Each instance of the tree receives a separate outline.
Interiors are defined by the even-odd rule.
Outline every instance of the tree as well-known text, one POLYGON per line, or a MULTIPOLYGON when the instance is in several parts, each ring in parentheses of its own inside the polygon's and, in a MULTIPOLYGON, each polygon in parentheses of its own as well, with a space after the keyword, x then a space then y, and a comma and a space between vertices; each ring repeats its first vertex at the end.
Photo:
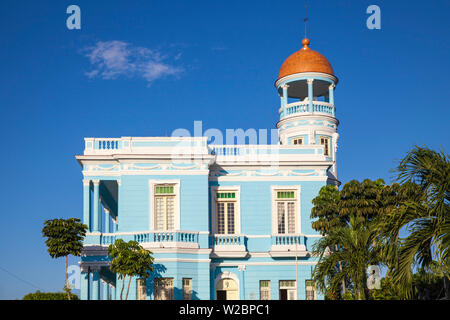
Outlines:
MULTIPOLYGON (((34 293, 30 293, 26 294, 23 298, 23 300, 68 300, 68 297, 66 293, 62 292, 55 292, 57 293, 49 292, 41 292, 38 290, 34 293)), ((78 296, 72 293, 70 293, 70 300, 79 300, 78 296)))
MULTIPOLYGON (((336 187, 329 185, 321 188, 318 196, 312 200, 314 206, 311 211, 311 218, 316 220, 312 222, 312 227, 323 235, 327 237, 331 230, 348 227, 351 217, 356 218, 368 227, 374 220, 378 219, 383 207, 383 203, 380 199, 381 192, 385 186, 383 180, 379 179, 375 181, 367 179, 360 183, 356 180, 352 180, 344 185, 340 192, 336 187)), ((332 240, 339 240, 335 237, 330 237, 327 242, 328 248, 328 253, 332 254, 342 249, 339 242, 331 243, 332 240)), ((348 279, 345 275, 341 277, 342 297, 346 292, 346 288, 348 279)), ((342 272, 344 261, 336 261, 340 272, 342 272)), ((331 273, 326 276, 330 279, 335 276, 334 269, 327 269, 331 273)), ((334 287, 330 289, 334 291, 338 289, 334 287)), ((375 242, 371 245, 375 247, 375 242)))
MULTIPOLYGON (((411 298, 413 293, 412 286, 413 277, 411 268, 416 265, 426 268, 433 264, 437 266, 442 271, 444 284, 449 282, 450 218, 450 165, 449 156, 442 151, 439 153, 430 149, 415 146, 400 162, 395 171, 399 182, 419 191, 419 195, 403 201, 401 206, 387 214, 383 228, 383 234, 396 234, 403 227, 409 234, 404 238, 400 239, 398 251, 397 263, 392 266, 392 272, 393 282, 401 286, 404 297, 411 298)), ((447 289, 446 297, 448 297, 448 286, 443 286, 447 289)))
MULTIPOLYGON (((339 215, 339 211, 340 191, 333 185, 326 185, 319 190, 319 195, 312 200, 314 207, 312 208, 310 217, 317 220, 313 221, 312 228, 321 233, 321 235, 326 235, 327 231, 339 227, 345 226, 346 222, 345 218, 339 215)), ((345 277, 342 281, 342 294, 346 293, 345 277)), ((338 245, 337 243, 330 247, 330 250, 338 250, 338 245)), ((332 297, 338 292, 336 287, 334 291, 329 291, 332 297)), ((341 261, 338 262, 340 271, 342 271, 341 261)))
POLYGON ((366 179, 361 182, 354 180, 347 182, 343 187, 340 193, 339 210, 339 215, 348 222, 351 216, 360 217, 364 218, 364 220, 369 222, 377 218, 382 210, 382 201, 380 201, 380 193, 385 185, 384 181, 381 179, 374 181, 366 179))
POLYGON ((88 227, 80 222, 80 219, 76 218, 70 218, 68 219, 59 219, 47 220, 44 222, 44 226, 42 230, 43 237, 47 237, 46 243, 50 256, 53 258, 65 257, 65 284, 64 289, 67 294, 68 300, 71 300, 70 289, 68 284, 67 261, 67 255, 80 256, 83 246, 82 242, 86 234, 88 227))
POLYGON ((120 295, 120 299, 122 300, 124 287, 125 287, 125 278, 128 274, 129 280, 125 300, 127 300, 132 277, 146 278, 150 277, 150 272, 153 272, 153 266, 154 258, 151 256, 152 252, 143 248, 138 242, 134 241, 125 242, 123 239, 117 239, 114 244, 111 244, 108 248, 108 256, 112 259, 110 269, 113 273, 117 273, 122 281, 122 287, 120 295))
POLYGON ((313 246, 313 255, 319 256, 319 260, 313 272, 313 278, 320 291, 325 292, 329 290, 334 291, 338 288, 343 280, 349 280, 350 288, 358 299, 365 299, 366 295, 367 269, 369 265, 378 263, 379 257, 378 252, 373 245, 373 241, 375 237, 375 233, 365 222, 363 217, 351 215, 349 218, 349 224, 328 230, 326 236, 319 239, 313 246), (337 243, 340 249, 335 251, 330 251, 329 248, 333 248, 337 243), (341 268, 337 268, 338 262, 341 262, 341 268))
POLYGON ((312 208, 310 217, 317 220, 313 221, 312 228, 319 232, 323 235, 325 235, 327 231, 338 226, 342 226, 346 222, 344 218, 339 215, 339 209, 340 193, 338 189, 333 185, 326 185, 319 190, 319 195, 312 200, 314 207, 312 208))

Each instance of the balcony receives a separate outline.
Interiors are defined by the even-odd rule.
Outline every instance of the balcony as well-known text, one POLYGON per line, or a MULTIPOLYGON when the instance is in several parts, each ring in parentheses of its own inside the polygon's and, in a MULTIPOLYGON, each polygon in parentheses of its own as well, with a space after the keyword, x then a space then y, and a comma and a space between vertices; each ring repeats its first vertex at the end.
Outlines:
POLYGON ((294 256, 301 257, 305 257, 309 255, 306 249, 306 237, 302 235, 298 234, 281 234, 279 235, 272 235, 271 240, 272 244, 269 252, 272 257, 290 257, 294 256))
POLYGON ((160 248, 187 248, 194 249, 199 248, 199 236, 200 232, 186 231, 148 231, 146 232, 141 232, 129 233, 125 232, 113 233, 89 233, 87 234, 84 242, 85 246, 93 246, 106 247, 113 243, 118 239, 122 239, 126 241, 134 240, 141 244, 145 249, 160 248))
POLYGON ((242 163, 257 162, 263 164, 271 164, 286 161, 325 161, 323 145, 239 145, 209 145, 211 154, 216 155, 216 161, 218 164, 237 163, 242 163))
POLYGON ((210 237, 210 246, 213 250, 210 257, 219 258, 224 257, 241 258, 246 257, 248 253, 245 243, 246 243, 246 239, 244 235, 214 235, 210 237))
POLYGON ((156 155, 167 154, 171 155, 175 154, 180 155, 208 155, 207 142, 207 137, 123 137, 119 138, 85 138, 84 156, 95 155, 118 155, 125 154, 156 155))
POLYGON ((329 103, 321 101, 313 101, 312 106, 312 113, 309 109, 309 102, 298 102, 287 104, 285 110, 285 114, 282 108, 279 109, 280 119, 296 115, 317 114, 324 114, 329 115, 335 117, 335 106, 329 103))

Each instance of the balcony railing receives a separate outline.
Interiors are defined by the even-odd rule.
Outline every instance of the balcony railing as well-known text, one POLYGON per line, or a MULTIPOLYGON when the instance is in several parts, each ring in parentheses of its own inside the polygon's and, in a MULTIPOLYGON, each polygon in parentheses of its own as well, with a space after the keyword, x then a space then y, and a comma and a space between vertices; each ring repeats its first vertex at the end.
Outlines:
POLYGON ((109 245, 114 243, 118 239, 123 239, 126 241, 133 240, 139 243, 148 243, 152 244, 159 243, 175 243, 181 245, 185 244, 188 246, 197 245, 199 242, 199 232, 187 231, 154 231, 150 232, 122 233, 103 233, 99 235, 99 239, 94 236, 94 239, 91 239, 89 233, 86 240, 87 244, 92 244, 109 245))
POLYGON ((244 236, 240 235, 214 235, 210 237, 211 241, 211 243, 210 241, 211 246, 239 246, 244 245, 244 236))
POLYGON ((300 244, 304 245, 305 241, 305 237, 302 235, 295 235, 284 234, 280 235, 273 235, 272 238, 272 245, 278 245, 282 246, 289 245, 289 246, 296 245, 300 245, 300 244))
POLYGON ((320 101, 313 101, 312 106, 312 111, 309 110, 309 102, 298 102, 287 104, 284 113, 281 107, 279 111, 280 115, 280 118, 283 118, 294 115, 301 114, 321 113, 326 114, 333 116, 335 115, 335 106, 329 103, 320 101))
POLYGON ((211 154, 216 155, 216 161, 220 163, 223 162, 261 162, 290 161, 294 158, 298 160, 309 161, 319 161, 323 159, 324 145, 267 145, 248 145, 209 145, 211 154))
POLYGON ((304 256, 308 255, 306 245, 306 239, 304 235, 296 234, 281 234, 279 235, 272 235, 272 240, 271 238, 272 244, 270 250, 270 254, 274 257, 299 256, 304 256))
POLYGON ((211 256, 217 258, 241 258, 246 257, 248 253, 245 242, 246 238, 244 235, 216 235, 218 234, 210 236, 210 246, 213 250, 211 256))
POLYGON ((84 155, 98 155, 121 154, 182 154, 208 154, 207 143, 207 137, 122 137, 120 138, 85 138, 85 144, 84 155))

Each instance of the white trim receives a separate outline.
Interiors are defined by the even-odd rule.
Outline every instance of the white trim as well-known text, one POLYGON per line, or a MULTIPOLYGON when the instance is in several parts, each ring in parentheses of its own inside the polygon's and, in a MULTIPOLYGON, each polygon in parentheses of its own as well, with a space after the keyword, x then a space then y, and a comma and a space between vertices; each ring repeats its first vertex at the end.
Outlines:
POLYGON ((270 177, 264 176, 230 176, 232 177, 226 176, 222 176, 218 177, 209 177, 209 181, 236 181, 234 182, 243 181, 274 181, 272 182, 281 181, 327 181, 329 177, 325 176, 268 176, 270 177))
MULTIPOLYGON (((315 265, 319 262, 315 261, 297 261, 297 263, 294 261, 276 261, 272 262, 245 262, 244 264, 247 266, 259 266, 266 265, 264 266, 279 265, 289 266, 302 265, 315 265)), ((218 267, 237 267, 238 263, 234 262, 219 262, 217 263, 211 263, 211 266, 218 267)))
POLYGON ((159 232, 172 231, 180 231, 180 183, 181 183, 180 179, 159 180, 149 179, 149 196, 150 194, 149 203, 149 216, 150 220, 149 223, 149 227, 151 231, 159 232), (154 186, 158 184, 175 184, 174 188, 175 198, 174 226, 174 230, 154 230, 154 197, 155 196, 154 191, 154 186))
POLYGON ((97 232, 87 232, 85 236, 92 235, 115 236, 128 235, 134 235, 150 233, 159 232, 178 232, 203 235, 208 235, 211 233, 208 231, 197 231, 183 230, 163 231, 146 230, 146 231, 126 232, 103 233, 97 232))
MULTIPOLYGON (((291 74, 279 79, 275 82, 275 88, 276 86, 277 90, 281 83, 286 82, 292 79, 294 79, 300 77, 304 78, 313 77, 321 77, 326 78, 331 80, 336 84, 338 83, 338 79, 336 76, 325 73, 317 72, 302 72, 300 73, 291 74)), ((315 80, 321 81, 321 79, 317 79, 315 80)), ((303 79, 306 80, 310 80, 308 79, 303 79)))
POLYGON ((199 247, 198 243, 194 242, 177 242, 171 241, 173 242, 153 242, 141 243, 141 246, 146 249, 165 248, 186 248, 195 249, 199 248, 199 247))
POLYGON ((196 259, 178 258, 156 258, 155 257, 154 262, 160 263, 165 262, 183 262, 200 263, 210 263, 211 261, 211 259, 196 259))

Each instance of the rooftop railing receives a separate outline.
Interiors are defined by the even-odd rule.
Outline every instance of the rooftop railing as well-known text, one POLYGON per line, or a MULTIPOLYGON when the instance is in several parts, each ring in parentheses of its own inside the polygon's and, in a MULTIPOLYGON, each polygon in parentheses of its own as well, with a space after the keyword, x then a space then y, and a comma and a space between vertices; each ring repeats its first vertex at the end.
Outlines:
POLYGON ((312 113, 309 109, 309 102, 299 102, 291 103, 286 105, 285 112, 283 112, 283 108, 280 108, 279 112, 280 114, 280 118, 284 118, 289 116, 303 114, 312 114, 316 113, 325 114, 333 116, 335 115, 335 106, 329 103, 321 101, 313 101, 312 106, 312 113))

